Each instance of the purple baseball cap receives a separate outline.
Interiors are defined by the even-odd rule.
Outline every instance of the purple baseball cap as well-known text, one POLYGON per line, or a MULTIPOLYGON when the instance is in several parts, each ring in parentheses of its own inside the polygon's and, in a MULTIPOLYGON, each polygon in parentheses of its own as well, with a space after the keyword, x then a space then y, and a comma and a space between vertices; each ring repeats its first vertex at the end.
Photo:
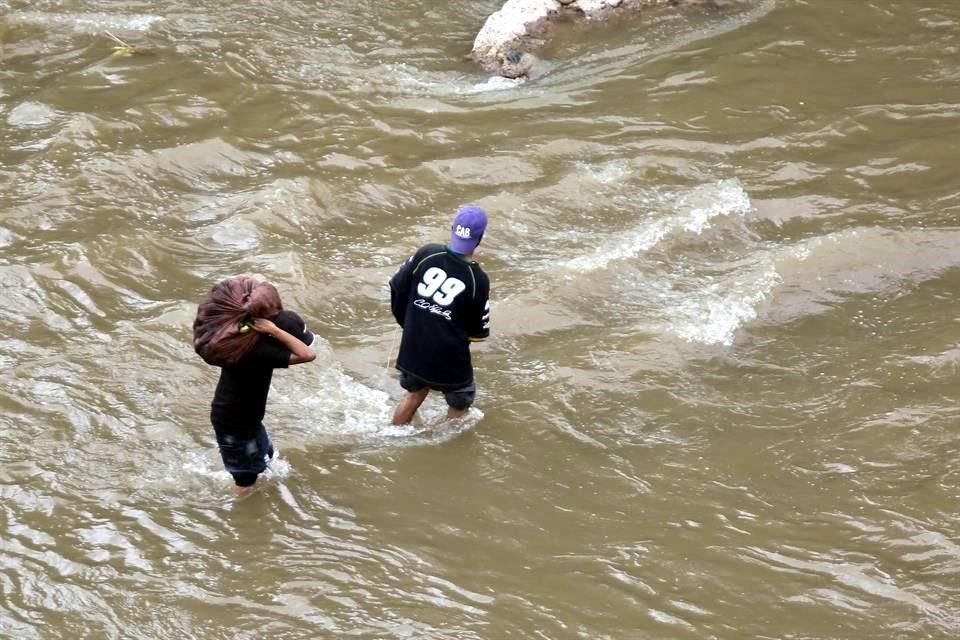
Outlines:
POLYGON ((454 252, 464 255, 470 255, 480 242, 487 225, 487 215, 481 207, 472 204, 461 207, 458 211, 451 225, 451 236, 450 247, 454 252))

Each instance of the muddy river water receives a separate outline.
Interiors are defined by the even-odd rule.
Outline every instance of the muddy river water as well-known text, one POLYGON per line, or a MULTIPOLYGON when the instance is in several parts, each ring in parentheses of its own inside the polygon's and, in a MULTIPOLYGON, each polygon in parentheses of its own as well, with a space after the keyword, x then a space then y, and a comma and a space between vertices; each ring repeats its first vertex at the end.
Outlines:
POLYGON ((489 77, 466 59, 475 33, 501 0, 384 2, 133 2, 126 0, 0 0, 0 637, 15 639, 619 639, 946 639, 960 635, 960 179, 960 4, 953 0, 762 0, 730 3, 720 12, 651 12, 601 25, 561 24, 540 50, 539 74, 523 82, 489 77), (451 213, 466 201, 484 206, 491 222, 477 257, 492 280, 491 339, 473 349, 479 394, 465 423, 444 426, 442 398, 431 396, 412 430, 388 426, 400 390, 393 367, 399 335, 388 310, 386 280, 421 243, 446 240, 451 213), (275 374, 266 421, 281 455, 256 493, 236 502, 217 453, 207 414, 217 376, 191 349, 192 317, 212 282, 240 273, 269 279, 320 336, 317 361, 275 374), (138 50, 115 52, 108 31, 138 50))

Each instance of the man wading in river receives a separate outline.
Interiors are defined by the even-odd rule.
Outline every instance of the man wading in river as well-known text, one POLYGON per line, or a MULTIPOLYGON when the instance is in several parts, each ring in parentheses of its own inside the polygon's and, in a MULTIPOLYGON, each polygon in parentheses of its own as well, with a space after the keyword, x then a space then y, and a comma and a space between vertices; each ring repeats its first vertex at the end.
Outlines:
POLYGON ((194 325, 194 349, 208 363, 222 368, 211 406, 211 420, 224 466, 234 479, 236 495, 241 496, 251 491, 257 479, 274 455, 274 448, 263 423, 273 370, 315 360, 314 336, 295 312, 283 309, 279 295, 272 284, 247 277, 236 277, 222 281, 213 287, 206 301, 199 306, 194 325))
POLYGON ((410 423, 431 389, 443 392, 448 406, 448 418, 462 418, 474 401, 476 392, 469 346, 471 342, 484 340, 489 334, 489 283, 487 275, 471 258, 485 231, 487 223, 486 213, 479 206, 467 205, 459 210, 452 224, 450 244, 446 246, 433 243, 425 245, 403 264, 390 281, 391 309, 394 317, 403 330, 396 366, 400 373, 399 383, 407 392, 394 412, 392 422, 397 425, 410 423))

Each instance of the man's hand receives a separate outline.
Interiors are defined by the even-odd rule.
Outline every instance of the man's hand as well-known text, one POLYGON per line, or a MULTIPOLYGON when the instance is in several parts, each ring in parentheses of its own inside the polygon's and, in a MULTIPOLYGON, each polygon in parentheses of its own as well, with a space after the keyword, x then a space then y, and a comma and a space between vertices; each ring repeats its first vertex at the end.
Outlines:
POLYGON ((269 335, 274 336, 279 329, 271 320, 263 318, 254 318, 252 322, 252 326, 255 331, 269 335))

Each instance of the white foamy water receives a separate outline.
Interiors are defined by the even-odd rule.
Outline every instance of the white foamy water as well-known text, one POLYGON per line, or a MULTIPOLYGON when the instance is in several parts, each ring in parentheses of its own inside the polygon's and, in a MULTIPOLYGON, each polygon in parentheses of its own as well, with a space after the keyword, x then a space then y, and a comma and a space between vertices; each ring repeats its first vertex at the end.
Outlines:
POLYGON ((606 268, 613 261, 634 258, 655 246, 670 235, 685 233, 697 235, 703 232, 715 218, 723 216, 744 216, 751 211, 750 199, 737 179, 724 179, 713 184, 703 185, 687 192, 663 196, 638 198, 641 206, 638 210, 625 212, 627 217, 638 222, 613 236, 598 234, 595 243, 601 246, 589 254, 569 259, 562 264, 568 268, 579 271, 588 271, 606 268))
POLYGON ((11 126, 28 128, 45 126, 54 121, 57 116, 57 112, 48 106, 37 102, 25 102, 18 105, 11 110, 7 116, 7 123, 11 126))
POLYGON ((745 248, 751 255, 720 275, 685 273, 653 289, 652 296, 670 316, 662 328, 694 343, 731 345, 740 327, 756 319, 779 322, 805 315, 820 313, 844 293, 877 293, 898 289, 911 280, 928 278, 960 264, 960 254, 954 250, 960 238, 955 232, 912 230, 899 232, 883 230, 855 229, 810 239, 791 246, 745 248))
POLYGON ((119 15, 115 13, 99 12, 64 13, 60 14, 36 11, 17 11, 7 15, 7 19, 16 22, 48 26, 54 28, 65 28, 84 33, 101 33, 105 30, 120 31, 145 31, 155 24, 164 20, 164 16, 148 14, 119 15))
POLYGON ((681 295, 671 296, 672 301, 666 305, 670 312, 670 319, 664 321, 663 329, 686 340, 707 344, 731 345, 738 329, 746 323, 756 318, 758 306, 768 299, 772 291, 782 280, 771 261, 760 255, 756 265, 742 268, 720 277, 703 280, 697 288, 685 290, 681 295))
POLYGON ((424 446, 443 442, 454 438, 477 425, 483 417, 483 411, 474 406, 464 418, 454 421, 446 421, 446 406, 440 393, 432 393, 421 408, 413 424, 397 426, 391 424, 392 413, 403 392, 396 380, 385 376, 381 382, 393 390, 393 395, 358 380, 344 371, 321 339, 316 346, 322 367, 291 369, 296 378, 292 380, 278 378, 274 383, 268 407, 269 421, 283 426, 283 430, 306 446, 316 447, 335 445, 355 446, 367 450, 383 447, 424 446))

